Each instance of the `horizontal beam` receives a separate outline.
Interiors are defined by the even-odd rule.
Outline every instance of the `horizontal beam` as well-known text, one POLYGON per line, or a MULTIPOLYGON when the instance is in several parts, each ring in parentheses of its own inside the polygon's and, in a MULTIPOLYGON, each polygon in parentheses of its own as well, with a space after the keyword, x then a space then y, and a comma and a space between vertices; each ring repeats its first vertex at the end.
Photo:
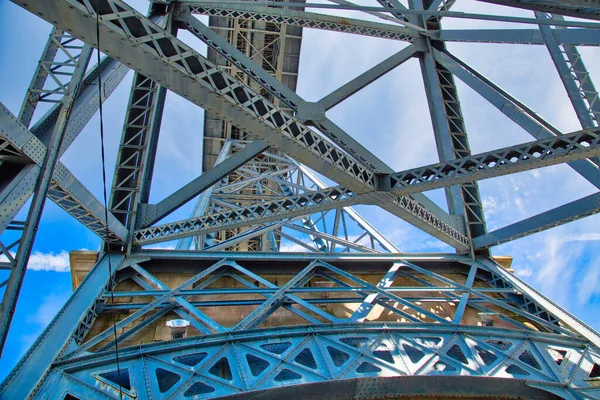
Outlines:
MULTIPOLYGON (((426 31, 422 28, 404 21, 414 15, 421 15, 429 18, 434 17, 445 18, 470 19, 488 21, 497 21, 501 22, 531 24, 537 25, 541 23, 550 25, 591 28, 600 28, 599 24, 595 22, 579 21, 561 21, 545 22, 536 18, 521 17, 506 15, 496 15, 448 11, 443 11, 412 9, 407 9, 398 2, 401 8, 393 6, 390 1, 385 1, 387 7, 368 6, 364 6, 345 1, 335 0, 339 4, 319 3, 308 3, 289 1, 274 2, 266 0, 259 0, 251 3, 251 7, 255 7, 266 6, 280 8, 285 7, 327 9, 332 10, 350 10, 368 13, 374 12, 391 14, 397 17, 398 19, 391 18, 390 20, 411 27, 412 29, 426 31)), ((200 2, 196 0, 178 0, 177 2, 183 4, 202 4, 210 6, 214 3, 212 1, 200 2)), ((227 0, 218 2, 221 4, 239 4, 238 0, 227 0)), ((154 2, 170 3, 172 0, 159 0, 154 2)))
POLYGON ((179 7, 186 8, 192 13, 213 16, 233 18, 297 26, 316 29, 341 32, 395 40, 408 41, 412 39, 414 31, 409 28, 362 20, 293 10, 286 10, 270 7, 249 7, 244 4, 225 4, 216 3, 212 4, 184 4, 179 7))
POLYGON ((380 252, 370 248, 363 245, 339 238, 336 236, 330 235, 324 232, 317 231, 313 229, 309 229, 298 225, 287 223, 282 226, 304 233, 308 235, 317 237, 329 242, 332 242, 347 248, 350 249, 363 252, 380 252))
MULTIPOLYGON (((533 111, 462 61, 451 54, 444 52, 434 51, 435 59, 500 111, 530 134, 537 139, 551 138, 561 135, 561 132, 539 116, 533 111)), ((569 165, 592 184, 600 189, 600 171, 597 167, 600 163, 597 158, 590 160, 572 161, 569 165)))
MULTIPOLYGON (((584 158, 594 155, 600 154, 600 128, 596 129, 581 131, 557 137, 506 148, 403 172, 379 177, 379 191, 401 204, 405 202, 407 208, 413 207, 407 194, 518 172, 555 164, 578 158, 584 158)), ((228 229, 271 222, 357 204, 372 204, 379 193, 357 194, 342 187, 333 187, 305 193, 280 200, 268 202, 139 230, 135 231, 134 242, 139 245, 146 245, 228 229)), ((453 236, 463 250, 468 248, 468 238, 458 236, 456 232, 449 231, 448 235, 453 236)))
POLYGON ((225 229, 231 229, 289 218, 327 210, 348 205, 356 204, 363 199, 350 190, 340 187, 334 187, 285 198, 281 200, 252 205, 247 207, 235 209, 215 214, 203 216, 138 230, 134 233, 134 242, 139 245, 146 245, 192 236, 200 235, 225 229))
POLYGON ((477 0, 479 1, 532 10, 547 13, 553 13, 581 18, 587 18, 600 20, 600 5, 596 2, 591 2, 588 0, 538 0, 534 1, 528 0, 477 0))
MULTIPOLYGON (((493 43, 545 45, 545 42, 539 29, 448 29, 439 31, 438 39, 449 42, 493 43)), ((583 46, 600 46, 600 30, 594 29, 564 29, 558 30, 554 29, 553 32, 556 39, 560 44, 583 46)))
MULTIPOLYGON (((343 261, 356 266, 364 265, 368 263, 384 273, 390 268, 388 262, 398 260, 400 256, 403 260, 418 263, 425 260, 442 264, 449 262, 458 262, 458 266, 462 268, 463 264, 467 264, 472 260, 469 255, 465 255, 454 253, 438 253, 434 254, 416 253, 403 253, 399 255, 395 253, 328 253, 310 254, 302 252, 277 253, 277 260, 285 261, 284 265, 291 267, 292 262, 311 262, 317 255, 319 259, 332 263, 343 261)), ((273 253, 267 252, 240 252, 236 253, 222 251, 208 252, 180 251, 174 250, 141 249, 136 251, 132 256, 146 257, 161 261, 168 260, 181 262, 199 269, 202 264, 198 261, 216 261, 227 258, 239 263, 249 261, 256 261, 262 263, 273 261, 273 253)))
MULTIPOLYGON (((104 206, 70 171, 64 164, 58 162, 55 168, 48 195, 54 202, 102 238, 106 237, 104 206)), ((10 141, 13 146, 18 149, 35 164, 33 168, 39 170, 42 165, 47 149, 45 145, 26 128, 16 118, 4 105, 0 103, 0 137, 10 141)), ((126 228, 109 212, 108 230, 109 228, 109 241, 121 241, 125 242, 128 235, 126 228)))
POLYGON ((491 232, 474 239, 473 244, 475 248, 484 248, 502 244, 514 240, 580 219, 600 212, 600 193, 596 193, 585 197, 547 211, 491 232))
POLYGON ((435 189, 452 185, 495 177, 544 167, 574 160, 583 159, 600 155, 600 128, 584 130, 547 139, 540 140, 453 160, 389 175, 389 182, 380 182, 386 189, 388 184, 390 190, 397 194, 407 194, 413 191, 422 191, 435 189))
MULTIPOLYGON (((427 292, 463 292, 472 290, 473 293, 514 293, 517 291, 512 288, 477 288, 473 289, 466 287, 430 286, 399 286, 389 287, 389 286, 384 289, 390 292, 406 292, 410 293, 427 292)), ((205 296, 236 294, 268 294, 273 293, 278 289, 274 288, 247 288, 234 288, 212 289, 195 289, 183 290, 180 292, 181 296, 207 295, 205 296)), ((287 293, 341 293, 354 291, 375 292, 372 288, 356 284, 345 287, 344 286, 336 287, 297 287, 289 289, 287 293)), ((117 291, 112 294, 108 291, 102 295, 103 298, 136 297, 148 297, 164 295, 171 290, 167 288, 156 289, 121 291, 117 291)), ((226 305, 232 300, 221 300, 219 304, 226 305)), ((355 301, 362 302, 360 298, 354 298, 355 301)), ((312 299, 317 302, 324 299, 312 299)), ((318 257, 318 255, 313 255, 313 257, 318 257)), ((437 297, 438 301, 441 297, 437 297)))

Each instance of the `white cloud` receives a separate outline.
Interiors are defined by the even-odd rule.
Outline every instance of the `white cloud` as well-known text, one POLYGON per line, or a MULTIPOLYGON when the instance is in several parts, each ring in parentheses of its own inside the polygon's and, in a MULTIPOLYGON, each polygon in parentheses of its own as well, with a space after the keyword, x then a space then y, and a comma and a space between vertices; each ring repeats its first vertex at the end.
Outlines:
MULTIPOLYGON (((69 263, 69 254, 64 249, 60 253, 56 254, 52 252, 44 253, 36 251, 31 254, 27 267, 28 270, 39 271, 70 272, 69 263)), ((7 257, 3 254, 0 258, 0 261, 5 262, 7 261, 7 257)), ((15 253, 10 253, 15 258, 15 253)))
POLYGON ((573 242, 580 241, 584 242, 593 241, 600 241, 600 233, 595 232, 597 233, 590 233, 572 234, 565 237, 563 239, 564 242, 573 242))
POLYGON ((47 253, 35 252, 29 257, 28 270, 41 271, 69 272, 69 254, 64 250, 57 254, 51 253, 53 252, 47 253))
POLYGON ((298 244, 294 243, 285 243, 280 246, 280 252, 307 252, 310 251, 306 248, 298 244))
POLYGON ((533 274, 533 270, 531 268, 527 267, 526 268, 517 270, 515 272, 517 276, 524 278, 526 278, 532 275, 533 274))
POLYGON ((498 211, 498 207, 499 207, 497 198, 493 196, 486 196, 482 198, 482 204, 486 212, 486 214, 490 216, 498 211))

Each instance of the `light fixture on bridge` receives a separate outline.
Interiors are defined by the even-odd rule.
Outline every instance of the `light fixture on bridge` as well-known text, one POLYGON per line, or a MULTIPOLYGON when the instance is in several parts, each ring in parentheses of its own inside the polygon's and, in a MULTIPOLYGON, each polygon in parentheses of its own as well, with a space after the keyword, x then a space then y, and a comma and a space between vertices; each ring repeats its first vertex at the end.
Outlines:
POLYGON ((183 338, 187 337, 187 330, 190 323, 189 321, 182 319, 173 319, 175 320, 170 320, 165 323, 165 327, 166 326, 170 328, 171 335, 171 339, 176 339, 183 338))
POLYGON ((491 312, 480 312, 479 315, 481 319, 483 327, 484 326, 494 326, 494 324, 498 317, 499 313, 491 312))

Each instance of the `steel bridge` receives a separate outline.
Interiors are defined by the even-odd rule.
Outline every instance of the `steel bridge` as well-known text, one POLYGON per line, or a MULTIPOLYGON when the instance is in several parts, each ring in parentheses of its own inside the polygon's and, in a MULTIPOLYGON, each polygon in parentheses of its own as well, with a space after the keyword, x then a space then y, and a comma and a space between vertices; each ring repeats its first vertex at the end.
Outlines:
POLYGON ((564 163, 600 190, 600 98, 577 47, 600 46, 600 2, 596 0, 477 0, 482 6, 503 5, 504 15, 456 11, 462 0, 379 0, 368 6, 342 0, 308 4, 301 1, 229 1, 153 0, 144 15, 123 0, 11 0, 54 26, 19 111, 0 105, 0 255, 2 302, 0 309, 0 349, 4 347, 47 197, 102 239, 100 253, 72 253, 73 295, 0 386, 0 398, 70 399, 307 398, 357 399, 396 398, 535 398, 600 399, 600 334, 514 275, 505 258, 491 256, 490 248, 600 212, 600 191, 496 230, 487 229, 478 181, 564 163), (419 61, 439 163, 395 171, 328 117, 329 110, 413 58, 419 61), (545 46, 582 128, 564 133, 446 48, 446 42, 545 46), (317 101, 306 101, 297 92, 303 32, 310 29, 373 37, 402 43, 402 49, 317 101), (99 199, 59 160, 131 69, 134 73, 108 202, 99 199), (204 109, 202 169, 194 179, 153 204, 150 195, 167 90, 204 109), (457 90, 457 78, 533 137, 531 141, 475 155, 471 151, 457 90), (352 207, 375 205, 454 249, 453 253, 404 253, 352 207), (506 29, 443 29, 448 18, 508 25, 506 29), (206 55, 177 37, 184 31, 208 47, 206 55), (447 202, 441 207, 423 193, 442 188, 447 202), (172 213, 193 204, 190 218, 175 220, 172 213), (160 250, 149 245, 168 243, 173 248, 160 250), (514 16, 514 9, 528 10, 529 16, 514 16), (94 48, 104 54, 95 63, 94 48))

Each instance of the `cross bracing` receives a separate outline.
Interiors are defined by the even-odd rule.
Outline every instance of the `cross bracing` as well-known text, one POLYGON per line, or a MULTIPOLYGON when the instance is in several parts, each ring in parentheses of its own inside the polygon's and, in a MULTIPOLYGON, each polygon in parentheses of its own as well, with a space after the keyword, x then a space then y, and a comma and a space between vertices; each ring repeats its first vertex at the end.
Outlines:
MULTIPOLYGON (((122 0, 34 2, 13 1, 54 25, 20 112, 2 106, 0 121, 1 214, 0 265, 8 274, 3 283, 0 336, 5 341, 46 196, 107 242, 104 255, 56 319, 0 387, 0 396, 101 397, 159 398, 216 397, 300 384, 358 380, 355 395, 365 394, 359 384, 372 377, 391 394, 398 389, 382 378, 468 375, 489 378, 488 396, 499 378, 525 383, 514 387, 515 393, 539 390, 566 398, 598 398, 593 380, 600 374, 598 334, 490 260, 490 247, 589 216, 600 210, 596 193, 488 232, 478 181, 564 163, 596 187, 600 187, 598 123, 599 97, 578 46, 595 47, 600 43, 597 7, 574 0, 534 2, 489 1, 536 11, 528 17, 454 11, 457 1, 381 1, 373 7, 348 3, 154 1, 145 17, 122 0), (393 71, 419 59, 439 162, 398 172, 329 117, 330 110, 393 71), (560 130, 448 49, 450 42, 520 44, 546 47, 583 130, 570 133, 560 130), (402 49, 313 103, 296 94, 303 29, 315 29, 405 43, 402 49), (135 70, 107 207, 59 160, 98 109, 98 100, 108 98, 129 69, 135 70), (202 172, 188 183, 151 201, 150 193, 167 90, 205 109, 202 172), (459 94, 459 79, 536 140, 472 155, 459 94), (457 250, 457 256, 429 254, 412 259, 352 207, 377 206, 457 250), (443 29, 450 18, 526 24, 520 29, 443 29), (189 321, 188 339, 170 342, 163 323, 171 317, 189 321), (184 29, 209 47, 206 55, 176 37, 184 29), (153 253, 142 249, 145 245, 174 241, 177 250, 153 253), (108 54, 98 66, 87 67, 93 46, 108 54), (422 192, 445 188, 446 202, 438 205, 422 192), (173 214, 193 202, 192 216, 175 222, 173 214), (55 103, 42 118, 34 118, 38 103, 55 103), (112 348, 123 345, 124 364, 119 365, 112 348), (32 195, 25 222, 15 219, 32 195), (110 277, 105 257, 113 257, 116 272, 110 277), (309 253, 289 258, 283 254, 291 249, 309 253), (156 344, 141 346, 153 329, 156 344), (237 320, 222 310, 244 310, 237 320), (118 315, 115 338, 109 315, 118 315), (174 281, 164 275, 165 269, 180 276, 174 281), (346 11, 354 11, 352 19, 337 15, 346 11), (209 15, 208 25, 194 15, 209 15)), ((482 388, 468 380, 474 393, 482 388)))

